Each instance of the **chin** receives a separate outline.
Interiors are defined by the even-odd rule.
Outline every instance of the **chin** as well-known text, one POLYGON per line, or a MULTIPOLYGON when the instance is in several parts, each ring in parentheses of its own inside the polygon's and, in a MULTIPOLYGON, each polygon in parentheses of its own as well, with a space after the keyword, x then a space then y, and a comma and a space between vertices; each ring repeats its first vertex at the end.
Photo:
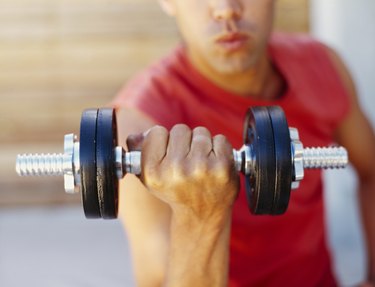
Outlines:
POLYGON ((248 70, 253 66, 255 61, 252 59, 248 57, 244 58, 225 58, 227 59, 219 58, 214 58, 210 59, 210 64, 213 69, 220 73, 225 74, 236 74, 244 72, 248 70))

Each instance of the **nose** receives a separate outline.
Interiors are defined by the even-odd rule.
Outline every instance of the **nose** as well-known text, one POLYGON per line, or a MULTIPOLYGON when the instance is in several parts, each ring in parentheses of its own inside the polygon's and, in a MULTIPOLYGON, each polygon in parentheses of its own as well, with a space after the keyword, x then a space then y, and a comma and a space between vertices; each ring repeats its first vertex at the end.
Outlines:
POLYGON ((243 9, 241 3, 237 0, 212 0, 211 3, 212 15, 215 20, 219 21, 234 20, 232 19, 238 20, 242 15, 242 11, 243 9))

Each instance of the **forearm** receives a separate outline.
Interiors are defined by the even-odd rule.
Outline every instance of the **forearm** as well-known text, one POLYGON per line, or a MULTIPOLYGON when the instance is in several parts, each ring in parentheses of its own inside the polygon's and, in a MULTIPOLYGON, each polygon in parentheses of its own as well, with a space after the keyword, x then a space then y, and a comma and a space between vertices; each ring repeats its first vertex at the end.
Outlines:
POLYGON ((370 179, 372 180, 362 181, 359 193, 362 210, 363 226, 364 226, 366 242, 367 242, 369 270, 368 269, 371 282, 375 282, 375 205, 374 207, 375 201, 375 179, 370 179))
POLYGON ((231 212, 229 210, 226 215, 222 215, 203 220, 190 215, 182 214, 176 212, 172 215, 171 230, 171 239, 165 286, 177 286, 181 287, 186 286, 227 286, 228 272, 231 212))
POLYGON ((164 278, 164 285, 169 287, 200 286, 227 286, 230 228, 232 207, 239 190, 239 178, 234 165, 233 156, 233 147, 223 135, 212 137, 210 132, 204 127, 197 127, 192 131, 188 126, 181 124, 173 127, 169 132, 161 126, 156 126, 150 129, 144 137, 142 145, 142 171, 141 180, 151 195, 167 204, 171 209, 169 243, 166 272, 164 278))

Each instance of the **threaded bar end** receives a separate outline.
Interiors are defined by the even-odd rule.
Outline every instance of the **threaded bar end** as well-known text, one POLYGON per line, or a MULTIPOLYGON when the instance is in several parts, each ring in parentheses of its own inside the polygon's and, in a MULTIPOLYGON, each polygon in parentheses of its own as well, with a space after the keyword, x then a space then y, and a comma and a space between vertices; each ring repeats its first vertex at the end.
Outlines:
POLYGON ((17 156, 16 165, 16 171, 19 176, 57 176, 64 175, 64 164, 63 166, 64 158, 64 154, 57 154, 23 154, 17 156))
POLYGON ((344 168, 348 163, 348 157, 347 150, 342 147, 318 147, 316 148, 305 148, 303 151, 303 164, 304 168, 308 169, 321 168, 325 169, 344 168))

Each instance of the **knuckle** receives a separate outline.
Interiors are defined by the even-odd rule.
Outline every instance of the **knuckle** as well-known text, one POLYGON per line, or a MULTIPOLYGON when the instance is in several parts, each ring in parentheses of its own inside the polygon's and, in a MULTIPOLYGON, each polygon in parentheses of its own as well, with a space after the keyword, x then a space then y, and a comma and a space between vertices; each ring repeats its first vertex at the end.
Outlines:
POLYGON ((172 133, 179 132, 183 132, 190 131, 190 128, 185 124, 177 124, 172 127, 170 132, 172 133))
POLYGON ((201 161, 200 161, 196 163, 192 169, 192 170, 191 174, 194 179, 199 179, 197 180, 205 179, 209 173, 209 169, 207 164, 205 162, 201 161))
POLYGON ((177 186, 185 181, 186 181, 187 176, 185 171, 186 169, 184 163, 181 159, 175 158, 171 159, 167 159, 162 162, 160 166, 160 170, 158 174, 156 175, 158 178, 157 180, 164 183, 164 185, 168 185, 168 186, 172 185, 177 186))
POLYGON ((197 126, 199 127, 195 127, 193 130, 194 133, 200 134, 204 133, 202 134, 208 134, 210 133, 208 129, 207 128, 202 126, 197 126))
POLYGON ((162 126, 158 125, 157 125, 153 127, 152 127, 149 132, 149 134, 160 134, 164 135, 168 134, 168 132, 166 128, 162 126))
POLYGON ((210 145, 211 145, 211 140, 208 136, 201 134, 197 134, 199 135, 194 135, 194 137, 192 139, 192 143, 194 143, 196 145, 205 144, 205 146, 210 145))
POLYGON ((203 127, 195 127, 193 131, 192 142, 194 146, 202 148, 205 150, 208 149, 210 150, 212 147, 212 140, 211 135, 207 128, 203 127))
POLYGON ((227 138, 227 137, 221 134, 214 136, 213 140, 217 143, 221 144, 223 146, 227 147, 231 147, 231 144, 227 138))
POLYGON ((209 168, 208 163, 206 158, 200 157, 190 157, 185 160, 186 165, 184 171, 187 178, 195 182, 197 181, 204 180, 205 176, 209 173, 209 168))
POLYGON ((164 142, 168 136, 168 132, 164 127, 157 125, 149 129, 143 143, 142 148, 142 152, 145 153, 144 151, 149 149, 154 150, 155 144, 158 145, 164 142))
POLYGON ((167 172, 171 175, 170 178, 176 178, 180 179, 184 177, 185 172, 183 171, 185 170, 183 164, 180 159, 175 159, 170 161, 169 161, 167 166, 164 167, 164 171, 169 171, 167 172))
POLYGON ((214 140, 221 142, 226 142, 227 140, 227 139, 224 135, 220 134, 214 136, 214 140))
POLYGON ((161 187, 163 181, 159 173, 156 168, 148 167, 150 166, 145 166, 142 174, 143 181, 146 185, 147 186, 153 189, 157 189, 161 187))
POLYGON ((218 153, 222 156, 226 156, 227 158, 231 158, 232 156, 232 149, 233 149, 232 145, 227 138, 223 135, 216 135, 213 139, 214 144, 215 148, 215 151, 220 152, 218 153))
POLYGON ((213 169, 214 169, 214 174, 217 181, 222 183, 226 183, 230 181, 233 177, 234 169, 233 164, 230 160, 222 158, 217 160, 213 169))

